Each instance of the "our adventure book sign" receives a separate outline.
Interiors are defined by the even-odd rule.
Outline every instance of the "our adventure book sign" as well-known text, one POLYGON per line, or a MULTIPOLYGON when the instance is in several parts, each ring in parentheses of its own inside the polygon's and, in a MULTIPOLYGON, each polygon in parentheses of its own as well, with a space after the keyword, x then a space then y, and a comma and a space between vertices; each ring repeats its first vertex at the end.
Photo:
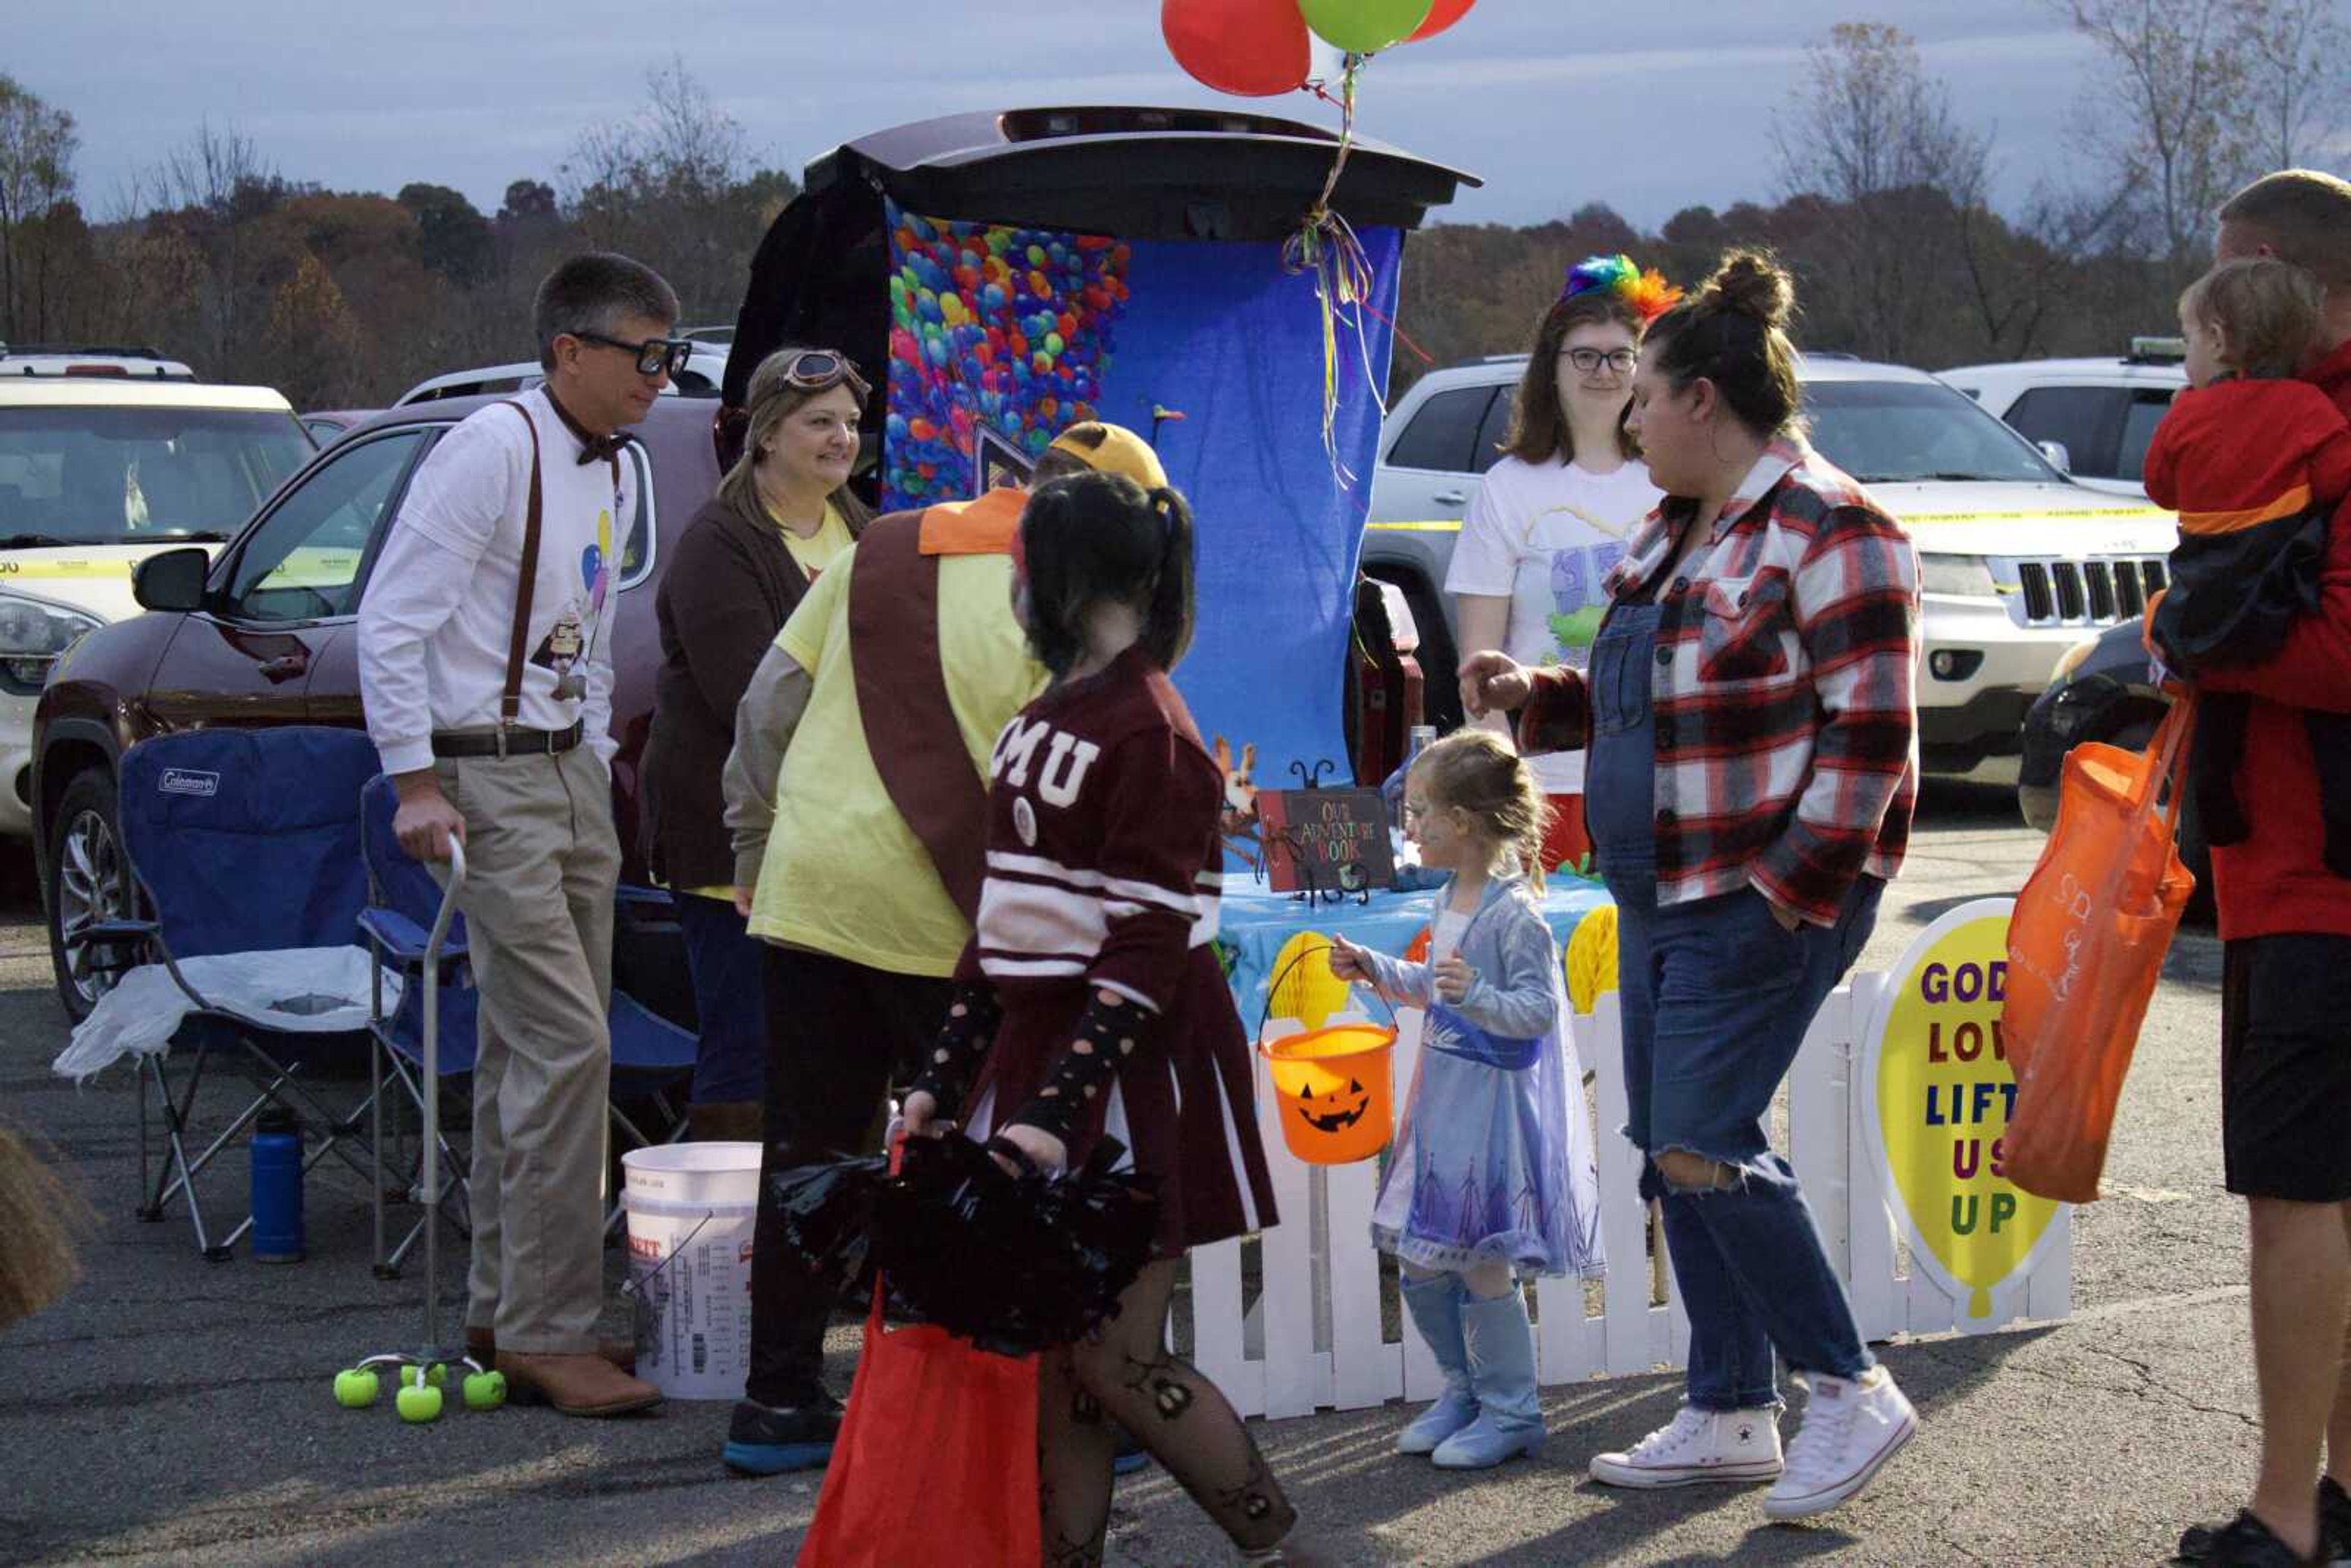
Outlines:
POLYGON ((1268 883, 1274 891, 1351 892, 1392 884, 1395 875, 1386 809, 1378 790, 1371 789, 1316 789, 1259 792, 1257 800, 1268 883))

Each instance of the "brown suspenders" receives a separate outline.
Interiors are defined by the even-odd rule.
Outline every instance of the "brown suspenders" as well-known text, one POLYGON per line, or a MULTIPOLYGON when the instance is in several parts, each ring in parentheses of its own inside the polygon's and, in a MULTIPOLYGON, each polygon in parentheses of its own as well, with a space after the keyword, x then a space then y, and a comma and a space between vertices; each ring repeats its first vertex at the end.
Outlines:
MULTIPOLYGON (((513 408, 524 419, 531 442, 531 466, 519 575, 504 685, 500 699, 496 756, 505 758, 508 733, 518 727, 521 691, 541 539, 543 514, 540 448, 535 421, 520 401, 506 400, 504 405, 513 408)), ((619 501, 620 461, 617 453, 608 455, 613 484, 616 514, 619 501)), ((583 643, 580 655, 585 658, 589 650, 583 643)), ((622 520, 616 516, 614 521, 616 535, 622 520)), ((617 574, 617 562, 606 568, 617 574)))
POLYGON ((974 768, 948 695, 938 624, 940 559, 920 553, 921 513, 907 513, 880 519, 862 533, 849 565, 848 623, 851 656, 864 739, 889 799, 927 852, 954 903, 975 924, 986 870, 987 789, 974 768))
POLYGON ((542 530, 542 496, 540 454, 535 422, 521 402, 509 400, 505 403, 523 417, 531 440, 532 459, 519 578, 503 690, 499 702, 498 756, 505 757, 507 733, 517 727, 523 674, 542 530))

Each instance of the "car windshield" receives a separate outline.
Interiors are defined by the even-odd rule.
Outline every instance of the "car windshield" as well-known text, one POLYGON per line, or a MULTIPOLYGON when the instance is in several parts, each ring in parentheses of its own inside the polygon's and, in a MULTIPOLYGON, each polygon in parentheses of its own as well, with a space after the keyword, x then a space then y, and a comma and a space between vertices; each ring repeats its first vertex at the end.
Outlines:
POLYGON ((282 479, 309 457, 314 446, 290 413, 263 411, 55 405, 0 407, 0 546, 160 543, 197 538, 225 538, 241 526, 282 479))
POLYGON ((1813 444, 1834 465, 1864 484, 1938 481, 2055 481, 2061 477, 2037 450, 1967 396, 1939 382, 1818 381, 1807 382, 1803 391, 1813 444))

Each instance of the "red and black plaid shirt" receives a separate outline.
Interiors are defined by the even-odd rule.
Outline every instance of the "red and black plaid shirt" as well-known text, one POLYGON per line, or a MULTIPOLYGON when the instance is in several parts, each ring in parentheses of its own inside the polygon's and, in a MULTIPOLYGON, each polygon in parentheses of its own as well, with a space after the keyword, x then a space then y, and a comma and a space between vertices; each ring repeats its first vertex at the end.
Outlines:
MULTIPOLYGON (((1907 534, 1852 480, 1798 440, 1770 446, 1674 581, 1662 586, 1652 701, 1656 715, 1655 800, 1659 902, 1679 904, 1754 885, 1777 904, 1817 924, 1833 924, 1851 884, 1863 873, 1889 879, 1900 868, 1918 782, 1916 692, 1919 615, 1917 559, 1907 534)), ((1591 716, 1583 674, 1562 667, 1534 672, 1535 692, 1517 720, 1520 746, 1527 751, 1573 749, 1589 744, 1591 716)), ((1640 593, 1672 558, 1693 503, 1671 497, 1637 529, 1604 586, 1613 601, 1640 593)))

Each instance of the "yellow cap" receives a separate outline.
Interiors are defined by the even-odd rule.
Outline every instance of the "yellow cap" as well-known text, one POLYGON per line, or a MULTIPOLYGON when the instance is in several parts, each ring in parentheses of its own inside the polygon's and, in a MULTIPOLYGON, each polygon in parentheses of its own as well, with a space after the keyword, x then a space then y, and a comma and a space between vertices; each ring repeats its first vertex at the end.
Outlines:
POLYGON ((1132 429, 1096 420, 1072 424, 1050 444, 1050 449, 1069 454, 1097 472, 1121 474, 1148 490, 1167 486, 1170 481, 1150 444, 1132 429))

